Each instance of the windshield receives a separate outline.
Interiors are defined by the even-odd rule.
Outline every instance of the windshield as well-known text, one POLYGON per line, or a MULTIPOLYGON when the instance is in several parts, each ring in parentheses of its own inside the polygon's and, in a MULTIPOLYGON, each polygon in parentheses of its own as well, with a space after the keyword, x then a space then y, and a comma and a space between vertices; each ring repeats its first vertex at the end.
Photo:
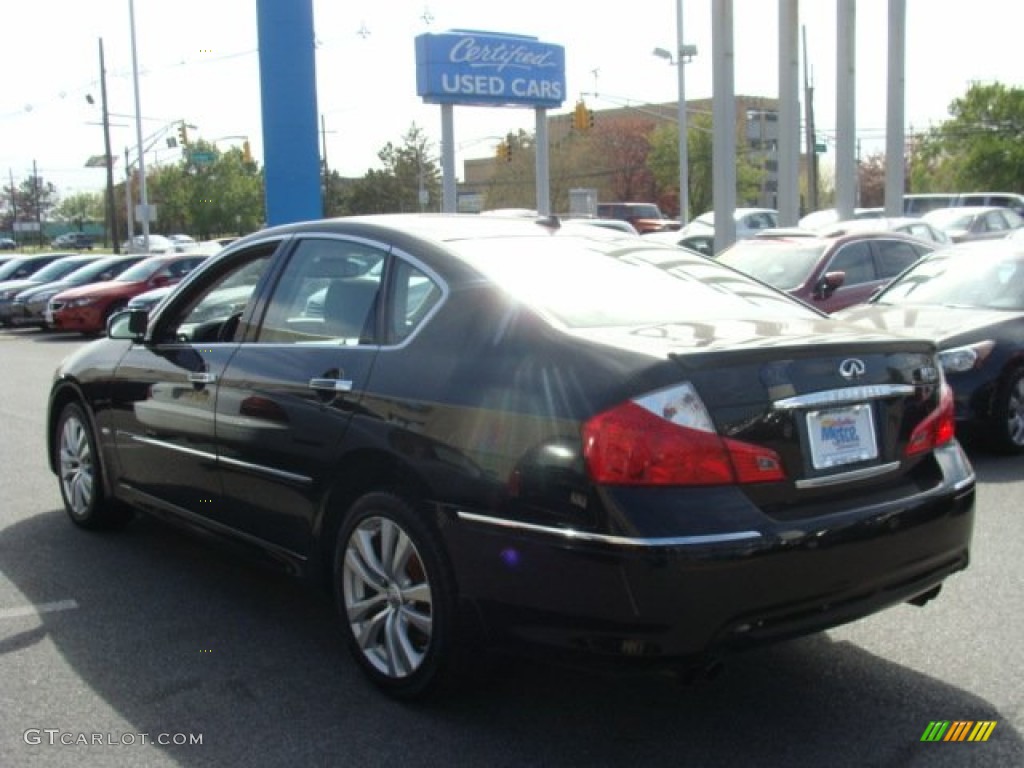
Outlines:
POLYGON ((562 238, 514 239, 463 240, 449 244, 467 261, 512 295, 570 328, 626 327, 746 318, 816 318, 820 315, 783 295, 698 255, 690 255, 671 247, 634 246, 623 240, 606 243, 562 238))
POLYGON ((874 303, 881 304, 930 304, 995 309, 1024 310, 1024 253, 985 253, 978 250, 965 251, 946 250, 935 253, 919 262, 879 294, 874 303))
POLYGON ((974 217, 974 213, 964 213, 955 209, 934 211, 925 217, 928 222, 937 227, 944 230, 960 230, 969 228, 974 217))
POLYGON ((28 262, 28 258, 16 258, 4 263, 0 267, 0 281, 10 279, 12 275, 18 272, 21 267, 28 262))
POLYGON ((111 280, 130 266, 139 262, 138 258, 116 256, 109 258, 105 258, 86 264, 68 275, 64 281, 75 284, 82 284, 98 280, 111 280))
POLYGON ((70 257, 52 262, 36 272, 31 276, 31 280, 43 283, 55 281, 60 279, 65 276, 70 274, 85 264, 95 260, 93 257, 70 257))
POLYGON ((781 290, 793 290, 804 284, 825 251, 826 244, 818 242, 808 242, 793 243, 776 240, 741 240, 717 256, 716 260, 757 278, 781 290))
POLYGON ((115 280, 126 282, 140 282, 148 279, 162 267, 166 264, 165 258, 148 258, 136 264, 119 275, 115 280))

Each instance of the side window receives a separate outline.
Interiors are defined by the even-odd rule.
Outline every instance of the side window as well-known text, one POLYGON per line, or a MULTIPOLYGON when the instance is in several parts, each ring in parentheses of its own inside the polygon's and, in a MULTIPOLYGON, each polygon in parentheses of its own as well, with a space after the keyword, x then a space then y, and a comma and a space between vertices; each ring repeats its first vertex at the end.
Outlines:
POLYGON ((844 286, 854 285, 875 280, 876 276, 869 243, 861 241, 844 245, 833 257, 826 271, 841 271, 845 272, 844 286))
POLYGON ((262 343, 292 343, 330 341, 347 345, 376 342, 376 299, 381 283, 386 252, 365 244, 330 238, 305 238, 300 241, 291 256, 274 290, 256 341, 262 343))
POLYGON ((912 243, 892 240, 877 240, 875 243, 879 258, 879 277, 884 278, 892 278, 917 261, 920 255, 912 243))
POLYGON ((389 343, 399 343, 410 335, 424 320, 441 299, 442 293, 440 286, 422 271, 404 261, 398 260, 395 265, 394 294, 388 315, 387 331, 389 343))
POLYGON ((210 283, 204 284, 175 314, 175 318, 161 331, 161 336, 196 343, 230 342, 242 337, 240 322, 249 303, 253 292, 269 266, 276 244, 268 244, 254 249, 225 265, 210 283))
POLYGON ((1001 231, 1007 229, 1008 227, 1006 220, 999 211, 991 211, 986 216, 988 231, 1001 231))

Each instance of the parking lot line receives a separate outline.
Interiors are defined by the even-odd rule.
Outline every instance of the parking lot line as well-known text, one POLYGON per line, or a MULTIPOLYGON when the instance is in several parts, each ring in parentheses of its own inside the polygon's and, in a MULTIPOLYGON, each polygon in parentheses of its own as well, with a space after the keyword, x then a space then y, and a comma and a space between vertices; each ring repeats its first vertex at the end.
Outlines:
POLYGON ((0 620, 11 618, 75 609, 79 607, 78 602, 72 599, 65 600, 13 608, 0 608, 0 620))

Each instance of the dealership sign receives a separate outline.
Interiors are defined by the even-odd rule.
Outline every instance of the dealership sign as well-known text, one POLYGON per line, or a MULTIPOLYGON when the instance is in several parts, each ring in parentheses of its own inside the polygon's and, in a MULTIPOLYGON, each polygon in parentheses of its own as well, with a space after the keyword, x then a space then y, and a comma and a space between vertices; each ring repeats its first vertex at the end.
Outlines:
POLYGON ((455 30, 441 34, 424 33, 416 38, 417 92, 427 103, 500 106, 507 105, 541 107, 559 107, 566 97, 564 47, 539 42, 536 38, 498 33, 455 30))

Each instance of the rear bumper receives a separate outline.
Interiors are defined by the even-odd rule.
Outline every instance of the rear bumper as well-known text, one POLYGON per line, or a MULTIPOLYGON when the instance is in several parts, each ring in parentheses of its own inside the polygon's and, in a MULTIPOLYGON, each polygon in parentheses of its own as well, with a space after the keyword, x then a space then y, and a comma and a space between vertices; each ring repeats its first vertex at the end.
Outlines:
POLYGON ((463 510, 456 513, 457 522, 445 527, 462 597, 475 604, 490 629, 501 635, 561 649, 583 651, 592 655, 674 660, 778 640, 835 626, 936 590, 949 575, 967 566, 974 518, 974 478, 958 444, 943 448, 944 482, 929 491, 873 507, 787 523, 764 520, 756 529, 639 540, 626 537, 587 537, 539 527, 521 527, 463 510))

